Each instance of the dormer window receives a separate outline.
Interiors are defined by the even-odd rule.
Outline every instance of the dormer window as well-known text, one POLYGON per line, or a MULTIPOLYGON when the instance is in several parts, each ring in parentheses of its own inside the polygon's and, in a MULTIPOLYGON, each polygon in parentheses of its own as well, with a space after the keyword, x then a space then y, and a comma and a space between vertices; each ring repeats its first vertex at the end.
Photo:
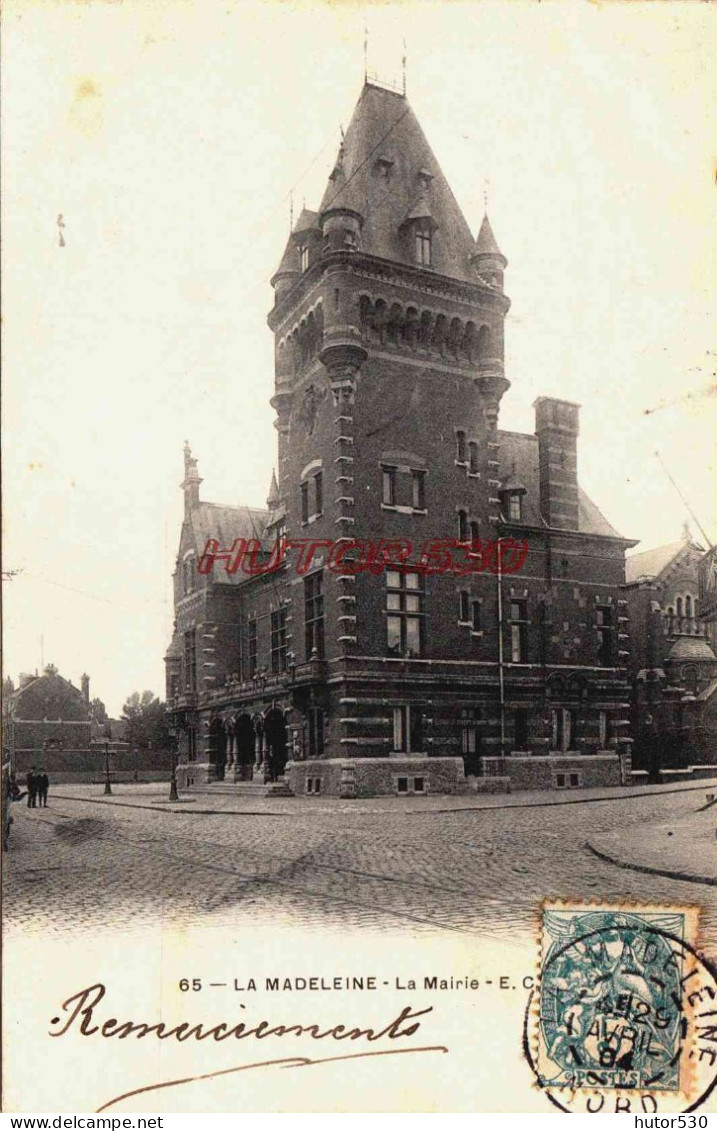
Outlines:
POLYGON ((309 248, 307 244, 303 244, 300 249, 300 264, 302 273, 308 271, 310 259, 309 252, 309 248))
POLYGON ((418 265, 425 266, 430 266, 432 262, 432 232, 430 227, 421 225, 416 227, 414 234, 414 249, 415 261, 418 265))

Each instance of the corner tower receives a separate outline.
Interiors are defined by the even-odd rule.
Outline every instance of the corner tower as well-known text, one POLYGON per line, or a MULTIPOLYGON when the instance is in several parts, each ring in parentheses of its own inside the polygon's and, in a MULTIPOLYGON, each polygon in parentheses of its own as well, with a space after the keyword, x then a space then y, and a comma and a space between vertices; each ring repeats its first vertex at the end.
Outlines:
MULTIPOLYGON (((497 423, 500 401, 509 384, 504 375, 504 319, 510 304, 503 292, 504 260, 486 219, 476 242, 406 96, 366 82, 342 142, 318 210, 302 210, 274 276, 275 304, 268 321, 275 336, 276 377, 273 403, 279 435, 279 494, 285 507, 287 536, 336 542, 342 539, 401 539, 419 547, 432 538, 495 538, 501 518, 497 423)), ((316 579, 304 578, 309 597, 302 597, 298 577, 292 587, 292 650, 298 684, 306 681, 305 701, 296 699, 299 711, 319 702, 319 684, 330 675, 346 680, 336 700, 324 689, 325 758, 393 756, 397 732, 375 733, 377 712, 371 707, 368 726, 361 725, 361 691, 352 679, 361 657, 403 662, 404 687, 395 684, 395 697, 403 704, 412 675, 405 663, 416 659, 454 657, 462 645, 449 632, 430 638, 431 609, 454 599, 455 577, 421 579, 421 626, 396 628, 389 609, 405 598, 386 595, 387 575, 355 575, 326 569, 327 551, 315 555, 316 579), (311 623, 314 598, 323 601, 323 637, 320 649, 311 623)), ((415 736, 404 751, 426 757, 426 741, 415 736)))

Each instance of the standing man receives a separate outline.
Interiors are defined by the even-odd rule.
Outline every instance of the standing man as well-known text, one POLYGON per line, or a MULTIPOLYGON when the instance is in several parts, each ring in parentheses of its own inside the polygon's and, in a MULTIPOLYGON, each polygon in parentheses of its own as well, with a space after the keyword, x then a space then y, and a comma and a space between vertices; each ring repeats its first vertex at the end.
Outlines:
POLYGON ((47 774, 43 769, 43 773, 39 774, 37 779, 38 785, 38 794, 39 802, 41 807, 47 807, 47 800, 49 785, 49 779, 47 774))
POLYGON ((37 785, 37 776, 34 767, 31 767, 27 774, 26 780, 28 795, 28 807, 36 807, 37 785))

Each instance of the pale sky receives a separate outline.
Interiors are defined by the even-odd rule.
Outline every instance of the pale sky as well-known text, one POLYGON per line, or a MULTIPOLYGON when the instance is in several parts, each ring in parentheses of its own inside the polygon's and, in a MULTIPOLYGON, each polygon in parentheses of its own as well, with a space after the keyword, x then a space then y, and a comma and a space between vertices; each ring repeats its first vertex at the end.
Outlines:
POLYGON ((583 486, 617 529, 648 547, 679 539, 686 511, 652 453, 658 449, 712 538, 717 537, 714 509, 715 357, 715 20, 712 5, 482 2, 353 5, 231 2, 58 3, 6 0, 3 43, 4 399, 5 569, 22 571, 5 585, 5 672, 13 677, 52 661, 76 685, 83 670, 113 714, 134 689, 164 694, 163 660, 172 624, 170 578, 181 522, 182 443, 190 439, 208 501, 264 505, 275 455, 272 337, 264 321, 273 301, 269 282, 287 238, 291 186, 296 206, 316 207, 362 84, 364 25, 369 27, 369 67, 399 81, 403 37, 407 39, 409 99, 474 232, 480 225, 486 179, 492 227, 507 258, 506 291, 513 303, 506 327, 506 373, 513 385, 503 402, 500 426, 532 432, 534 397, 549 394, 583 404, 578 468, 583 486))

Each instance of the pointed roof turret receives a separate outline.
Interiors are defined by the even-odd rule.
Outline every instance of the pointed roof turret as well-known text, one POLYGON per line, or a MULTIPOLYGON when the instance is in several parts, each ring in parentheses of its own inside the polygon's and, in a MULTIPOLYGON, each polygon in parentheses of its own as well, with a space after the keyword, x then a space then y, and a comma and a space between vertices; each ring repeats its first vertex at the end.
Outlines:
POLYGON ((488 217, 487 212, 484 216, 476 241, 474 257, 477 261, 481 256, 495 257, 501 259, 505 267, 507 264, 507 260, 499 248, 488 217))
POLYGON ((439 231, 431 265, 434 270, 467 282, 476 282, 470 261, 476 250, 473 236, 411 107, 404 95, 366 82, 347 129, 341 149, 321 204, 321 215, 340 209, 362 216, 361 251, 369 255, 397 262, 415 263, 412 248, 407 240, 404 225, 408 219, 429 218, 439 231), (422 216, 412 215, 417 208, 422 216))
POLYGON ((275 470, 272 468, 272 473, 269 493, 267 499, 267 506, 270 511, 274 511, 280 505, 280 499, 278 485, 275 470))

